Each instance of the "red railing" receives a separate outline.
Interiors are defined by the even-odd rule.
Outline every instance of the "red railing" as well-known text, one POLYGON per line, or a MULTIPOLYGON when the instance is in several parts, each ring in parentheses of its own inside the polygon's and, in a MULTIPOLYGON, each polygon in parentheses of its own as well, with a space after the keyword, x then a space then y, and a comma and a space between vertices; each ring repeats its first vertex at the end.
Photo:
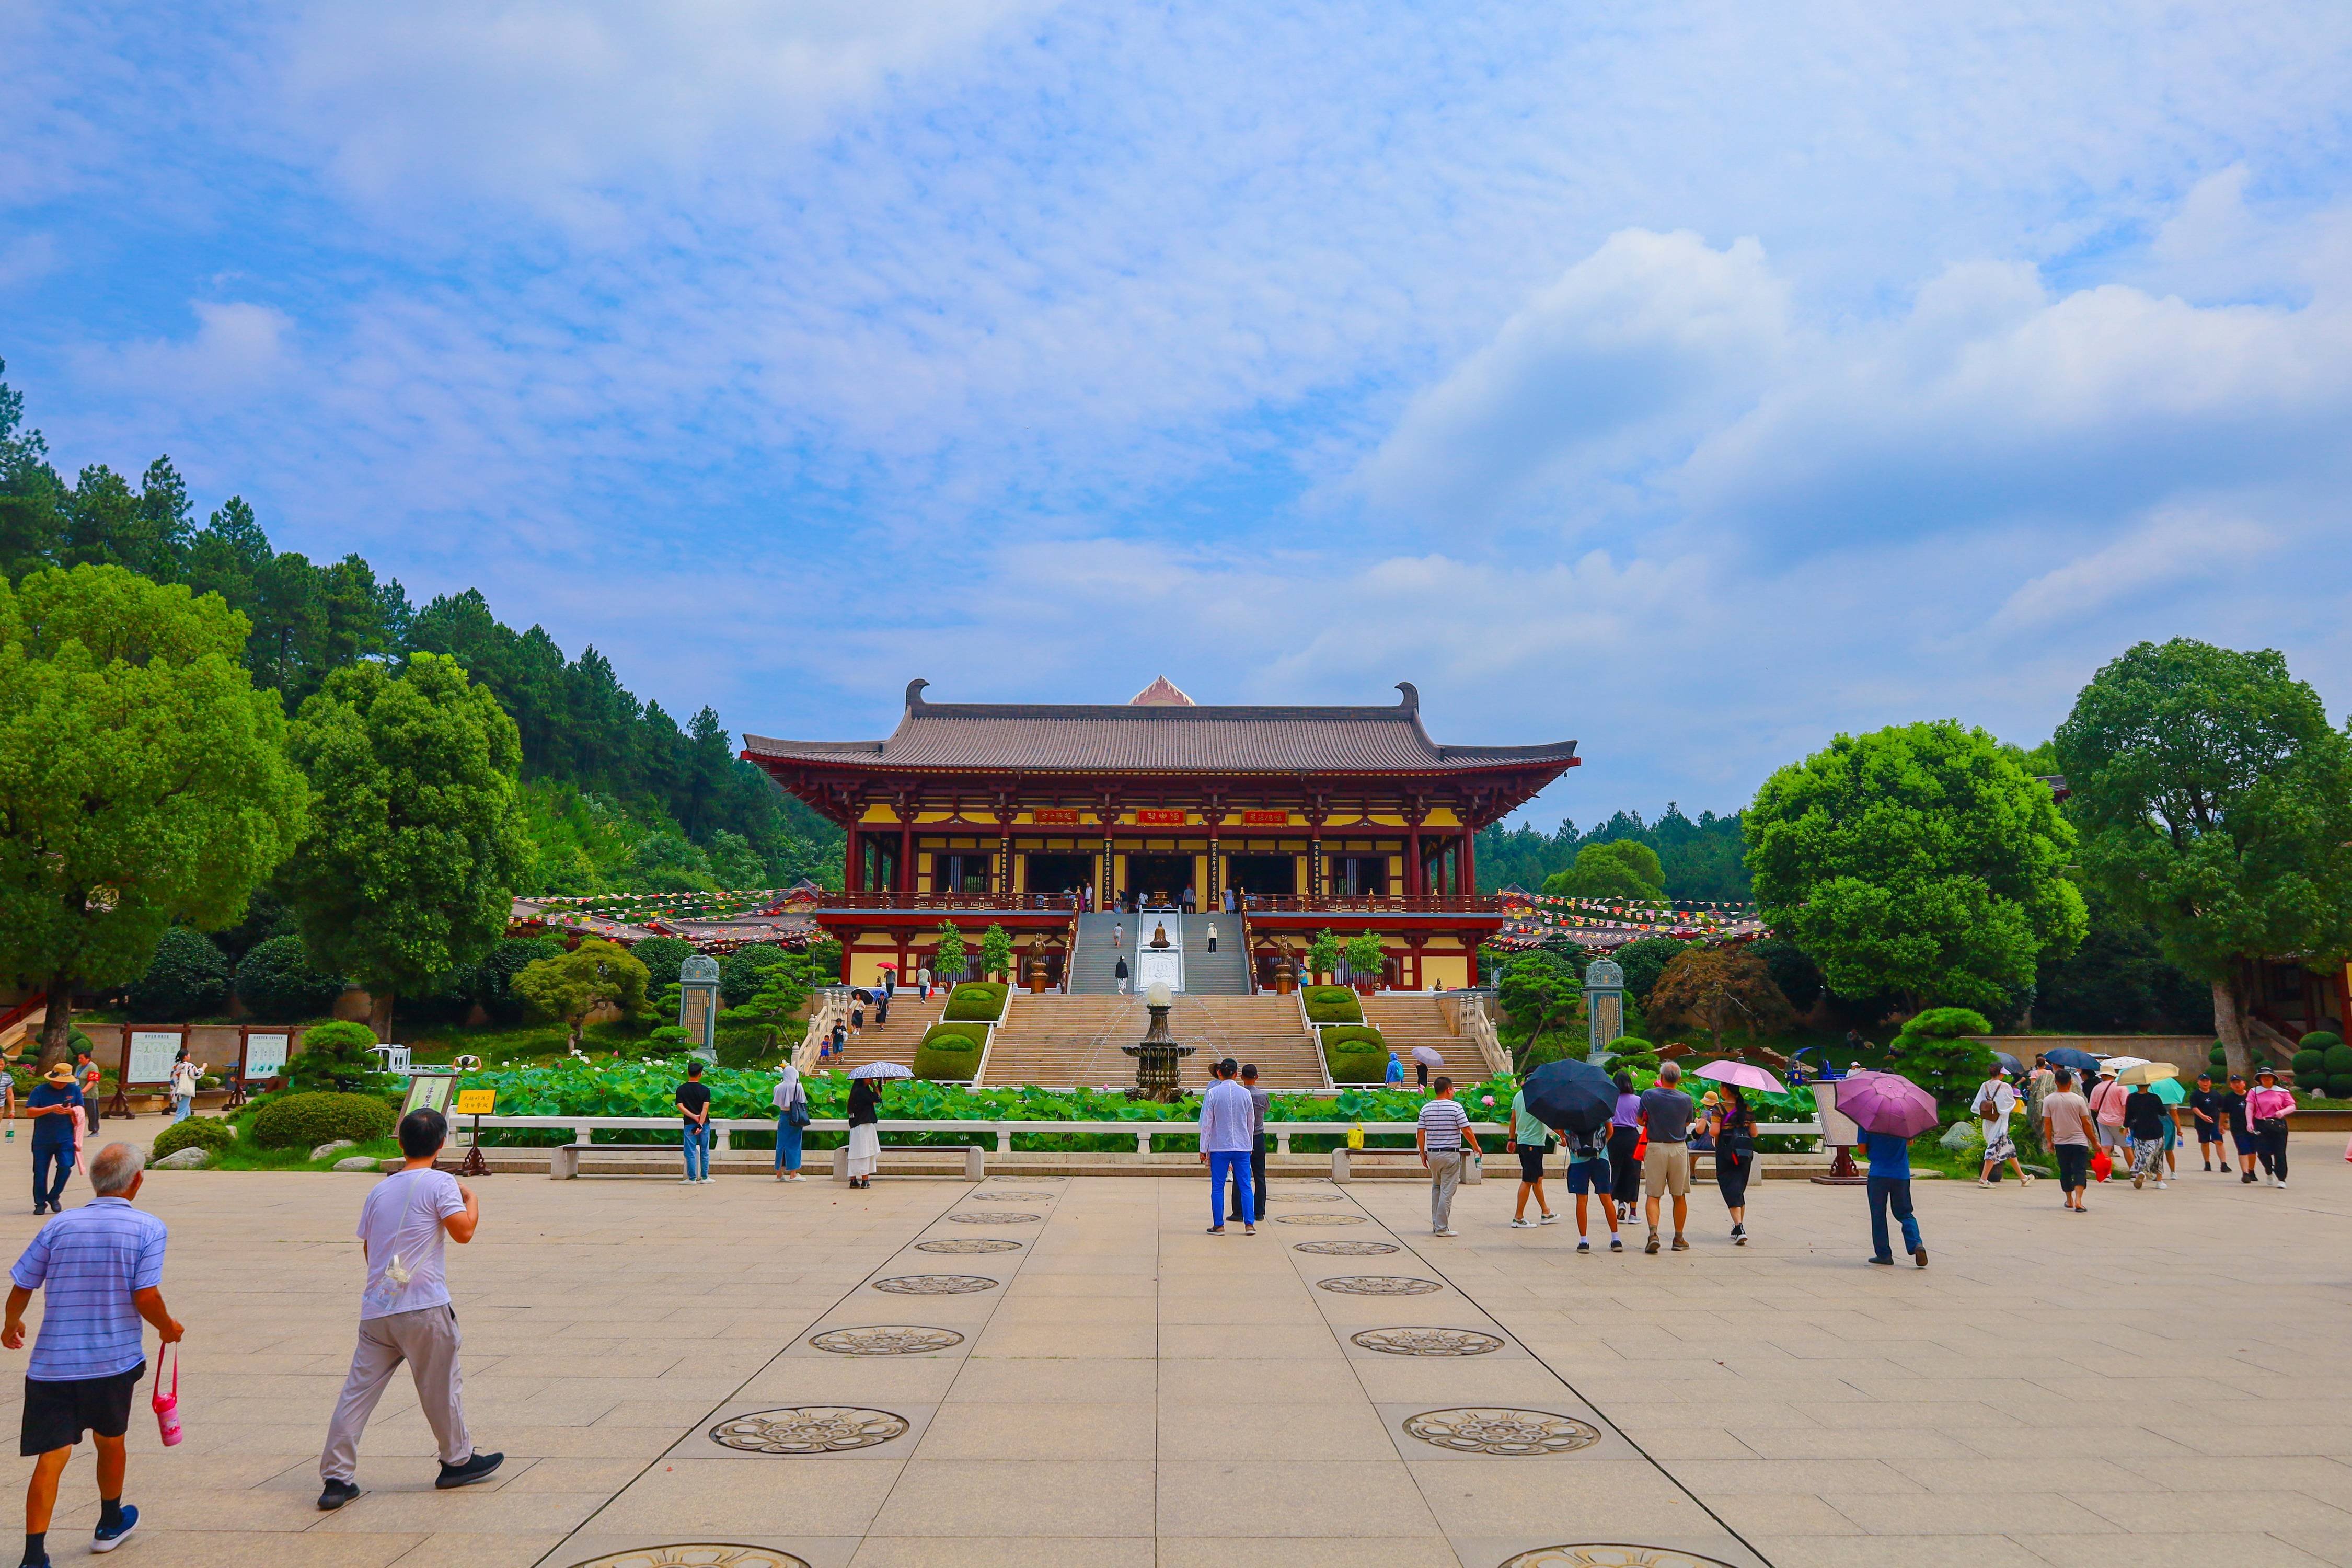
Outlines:
POLYGON ((967 892, 911 892, 896 890, 824 893, 817 906, 820 911, 833 910, 891 911, 899 910, 968 910, 1012 913, 1068 912, 1076 909, 1075 898, 1061 894, 1013 894, 967 892))
POLYGON ((1494 895, 1423 895, 1403 896, 1356 895, 1244 895, 1243 901, 1245 911, 1263 913, 1355 914, 1497 914, 1503 911, 1503 900, 1494 895))

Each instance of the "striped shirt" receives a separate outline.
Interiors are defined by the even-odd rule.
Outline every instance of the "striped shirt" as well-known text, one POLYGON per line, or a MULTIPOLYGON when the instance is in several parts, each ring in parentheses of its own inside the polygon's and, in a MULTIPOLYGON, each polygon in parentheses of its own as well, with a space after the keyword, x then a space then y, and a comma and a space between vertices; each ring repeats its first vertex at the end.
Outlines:
POLYGON ((1425 1133, 1425 1147, 1430 1152, 1458 1152, 1462 1146, 1464 1131, 1469 1126, 1469 1118, 1455 1100, 1448 1098, 1432 1100, 1423 1104, 1417 1121, 1425 1133))
POLYGON ((164 1222, 118 1197, 101 1196, 48 1221, 11 1269, 13 1284, 28 1290, 45 1289, 44 1316, 26 1374, 33 1382, 69 1382, 113 1376, 132 1370, 143 1363, 142 1322, 132 1301, 133 1292, 160 1287, 168 1233, 164 1222))

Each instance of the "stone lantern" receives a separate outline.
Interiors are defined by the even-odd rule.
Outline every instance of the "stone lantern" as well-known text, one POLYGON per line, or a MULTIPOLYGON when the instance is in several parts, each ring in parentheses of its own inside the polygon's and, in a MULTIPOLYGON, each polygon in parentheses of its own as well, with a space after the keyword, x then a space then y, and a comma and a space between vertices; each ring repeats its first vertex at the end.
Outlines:
POLYGON ((1168 1016, 1172 1005, 1172 992, 1165 983, 1153 983, 1147 990, 1144 997, 1150 1023, 1146 1036, 1140 1044, 1120 1047, 1124 1053, 1138 1058, 1136 1086, 1129 1098, 1173 1102, 1181 1097, 1178 1065, 1181 1058, 1193 1054, 1194 1047, 1179 1044, 1168 1031, 1168 1016))
POLYGON ((1606 1045, 1624 1035, 1624 984, 1622 966, 1606 958, 1591 962, 1582 984, 1589 1023, 1588 1062, 1605 1068, 1610 1058, 1606 1045))

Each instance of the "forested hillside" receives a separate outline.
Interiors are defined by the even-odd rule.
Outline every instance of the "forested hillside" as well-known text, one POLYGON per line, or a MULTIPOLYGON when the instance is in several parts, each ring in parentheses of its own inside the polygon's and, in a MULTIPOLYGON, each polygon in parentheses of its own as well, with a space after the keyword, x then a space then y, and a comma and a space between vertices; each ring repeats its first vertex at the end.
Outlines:
POLYGON ((354 552, 324 563, 274 547, 250 505, 233 496, 198 525, 186 487, 167 457, 150 461, 136 485, 104 464, 87 466, 69 482, 55 470, 39 432, 24 427, 22 397, 0 381, 0 566, 13 582, 43 566, 109 563, 224 598, 252 623, 246 660, 257 683, 280 691, 289 715, 338 667, 422 650, 452 655, 497 696, 521 732, 526 813, 537 853, 520 892, 668 890, 783 885, 805 875, 839 886, 842 834, 735 757, 735 745, 713 708, 705 705, 682 726, 656 702, 640 702, 593 645, 570 658, 541 626, 517 633, 473 588, 413 606, 404 588, 354 552))
POLYGON ((1694 821, 1672 803, 1655 823, 1646 823, 1639 812, 1622 810, 1593 828, 1580 830, 1572 820, 1566 820, 1550 835, 1525 824, 1515 829, 1498 824, 1477 833, 1475 847, 1478 891, 1494 892, 1511 885, 1539 891, 1548 878, 1572 866, 1580 848, 1620 840, 1637 841, 1655 851, 1664 866, 1666 893, 1672 899, 1694 900, 1746 900, 1751 897, 1738 813, 1718 817, 1709 810, 1694 821))

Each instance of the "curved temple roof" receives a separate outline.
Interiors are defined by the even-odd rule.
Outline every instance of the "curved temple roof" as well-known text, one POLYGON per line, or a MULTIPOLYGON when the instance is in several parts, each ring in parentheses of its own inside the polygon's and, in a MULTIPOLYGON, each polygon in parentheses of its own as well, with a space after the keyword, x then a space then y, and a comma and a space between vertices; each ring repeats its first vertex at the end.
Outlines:
POLYGON ((1575 741, 1524 747, 1440 746, 1420 724, 1416 689, 1401 681, 1402 702, 1389 707, 1206 706, 1160 701, 1102 705, 945 704, 924 701, 920 679, 909 683, 904 716, 889 738, 869 742, 800 742, 746 735, 742 756, 755 763, 933 772, 1187 773, 1442 773, 1532 766, 1556 773, 1577 763, 1575 741))

